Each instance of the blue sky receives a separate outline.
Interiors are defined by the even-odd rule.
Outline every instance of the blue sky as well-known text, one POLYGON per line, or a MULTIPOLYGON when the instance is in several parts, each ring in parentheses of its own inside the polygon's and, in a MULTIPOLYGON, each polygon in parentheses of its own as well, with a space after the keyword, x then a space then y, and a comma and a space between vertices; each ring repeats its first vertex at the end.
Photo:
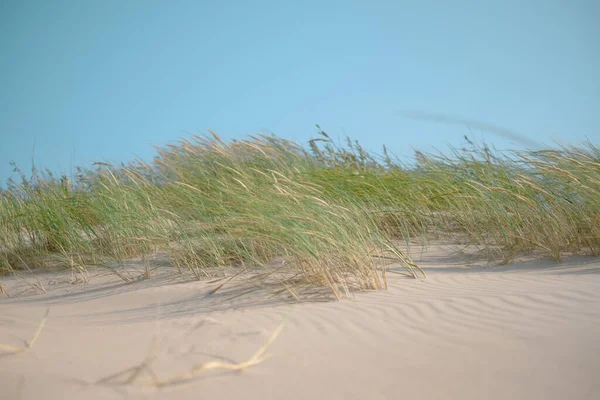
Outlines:
POLYGON ((499 126, 521 134, 537 144, 578 143, 586 138, 600 145, 597 115, 600 105, 600 2, 594 0, 552 1, 374 1, 153 1, 149 0, 57 1, 0 0, 0 181, 11 176, 10 160, 29 170, 35 141, 35 162, 38 167, 70 173, 71 167, 96 161, 125 162, 137 156, 148 161, 154 154, 152 144, 164 145, 184 136, 214 130, 226 138, 269 132, 304 143, 315 135, 317 123, 333 137, 358 139, 367 149, 379 151, 383 143, 400 156, 411 156, 413 148, 426 150, 461 144, 465 134, 503 148, 519 148, 525 144, 461 125, 408 118, 406 111, 442 115, 499 126))

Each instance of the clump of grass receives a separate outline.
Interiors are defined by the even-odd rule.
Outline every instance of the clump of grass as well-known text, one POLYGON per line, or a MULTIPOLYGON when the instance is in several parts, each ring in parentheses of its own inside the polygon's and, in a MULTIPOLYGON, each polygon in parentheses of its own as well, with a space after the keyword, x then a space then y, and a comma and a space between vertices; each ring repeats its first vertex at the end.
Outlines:
POLYGON ((600 248, 597 219, 600 208, 599 186, 600 159, 598 150, 589 143, 586 147, 502 154, 494 154, 487 146, 455 152, 453 159, 446 156, 423 156, 421 163, 423 179, 429 180, 430 199, 436 199, 429 207, 438 213, 437 229, 452 229, 462 235, 470 242, 482 244, 490 250, 498 249, 498 254, 506 263, 521 251, 538 250, 560 262, 563 253, 589 253, 597 255, 600 248))
MULTIPOLYGON (((50 174, 18 185, 11 182, 1 201, 8 204, 2 216, 7 223, 1 238, 4 271, 22 267, 15 259, 23 260, 23 264, 48 262, 49 257, 75 269, 110 262, 121 262, 129 257, 149 254, 160 250, 168 251, 177 270, 190 272, 198 279, 223 275, 232 264, 242 264, 250 271, 270 270, 266 277, 280 281, 293 297, 301 296, 299 288, 326 287, 335 298, 347 296, 355 289, 380 289, 385 287, 385 269, 371 255, 389 252, 390 243, 374 221, 348 193, 347 199, 324 199, 323 188, 311 180, 310 170, 328 167, 291 142, 264 136, 226 143, 215 135, 209 137, 197 137, 160 151, 152 167, 140 162, 118 168, 101 164, 94 170, 83 173, 71 190, 65 191, 50 174), (274 258, 282 258, 284 267, 271 268, 274 258)), ((414 268, 407 265, 407 271, 414 275, 414 268)))
POLYGON ((323 188, 312 180, 308 171, 316 167, 318 161, 310 157, 296 144, 270 137, 257 137, 227 144, 214 134, 212 138, 195 137, 193 142, 186 141, 181 146, 160 152, 160 158, 156 162, 160 174, 171 179, 166 193, 171 197, 163 200, 176 215, 185 216, 185 222, 178 218, 183 246, 175 249, 174 257, 194 270, 196 275, 210 276, 210 267, 238 262, 248 266, 265 266, 277 256, 284 257, 287 273, 279 277, 285 283, 305 283, 309 285, 328 287, 337 298, 347 295, 352 288, 377 289, 384 287, 384 272, 369 255, 375 248, 382 249, 386 239, 362 208, 350 197, 343 201, 328 201, 323 198, 323 188))
POLYGON ((352 193, 352 198, 373 215, 379 228, 388 236, 397 236, 403 238, 442 236, 481 246, 487 250, 491 259, 509 263, 520 252, 535 250, 560 261, 563 254, 598 254, 600 247, 598 218, 600 207, 600 151, 590 143, 576 147, 520 152, 497 152, 485 145, 477 145, 469 141, 469 146, 462 149, 451 149, 451 154, 428 154, 417 152, 415 165, 407 167, 390 157, 385 150, 382 158, 364 154, 364 150, 356 144, 350 143, 345 147, 336 147, 326 134, 322 133, 327 151, 321 151, 312 143, 313 151, 318 158, 327 154, 336 168, 314 170, 313 181, 325 188, 326 198, 345 199, 340 193, 352 193))
POLYGON ((371 154, 354 141, 338 146, 320 129, 318 138, 310 140, 308 148, 274 136, 256 136, 225 142, 218 135, 196 136, 158 150, 158 155, 150 165, 139 161, 119 166, 97 163, 92 170, 80 170, 74 182, 45 173, 28 178, 22 173, 20 183, 11 180, 0 194, 0 272, 9 273, 19 269, 56 264, 83 271, 91 265, 121 265, 130 257, 145 257, 160 250, 169 254, 175 271, 200 279, 249 276, 245 281, 260 286, 276 281, 291 297, 300 298, 319 286, 335 298, 350 296, 353 290, 374 290, 386 287, 386 264, 390 262, 401 263, 410 277, 425 275, 395 244, 400 239, 443 237, 484 247, 491 258, 508 263, 520 252, 534 250, 558 260, 566 253, 589 253, 597 255, 600 250, 600 152, 589 142, 582 146, 539 151, 501 153, 472 143, 465 149, 452 149, 451 155, 417 153, 415 165, 406 166, 385 150, 381 156, 371 154))

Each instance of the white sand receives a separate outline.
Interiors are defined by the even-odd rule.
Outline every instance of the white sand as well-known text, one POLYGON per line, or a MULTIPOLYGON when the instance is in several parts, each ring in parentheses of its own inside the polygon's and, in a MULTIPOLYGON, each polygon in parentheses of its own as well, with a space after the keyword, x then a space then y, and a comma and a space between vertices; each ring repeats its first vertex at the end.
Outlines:
MULTIPOLYGON (((560 266, 549 260, 528 261, 502 267, 491 267, 467 260, 439 249, 414 257, 430 276, 424 280, 412 280, 396 274, 389 274, 389 291, 360 293, 351 301, 294 304, 264 300, 251 294, 225 303, 221 301, 234 292, 206 295, 217 285, 198 282, 167 284, 159 276, 128 286, 113 278, 95 278, 87 285, 66 283, 70 275, 47 275, 39 277, 48 294, 30 295, 30 291, 13 298, 0 297, 0 344, 20 346, 33 335, 47 308, 51 310, 46 325, 32 349, 18 354, 0 355, 0 398, 8 399, 321 399, 600 399, 600 260, 589 257, 568 258, 560 266), (269 349, 272 358, 241 372, 211 371, 184 383, 155 388, 146 372, 131 384, 122 384, 125 374, 98 384, 102 379, 137 365, 153 353, 152 370, 162 379, 180 374, 194 366, 212 360, 241 363, 251 356, 284 320, 284 328, 269 349)), ((27 287, 24 280, 4 279, 5 289, 14 296, 27 287)))

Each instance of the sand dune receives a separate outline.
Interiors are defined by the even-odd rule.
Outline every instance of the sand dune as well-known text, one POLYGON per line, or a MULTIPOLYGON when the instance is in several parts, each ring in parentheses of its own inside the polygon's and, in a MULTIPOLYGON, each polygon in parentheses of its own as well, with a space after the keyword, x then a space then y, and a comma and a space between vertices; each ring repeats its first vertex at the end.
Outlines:
POLYGON ((19 297, 0 299, 0 343, 18 346, 31 337, 48 307, 51 313, 34 347, 25 352, 0 356, 0 386, 3 399, 118 399, 122 398, 179 399, 398 399, 402 398, 425 399, 600 399, 600 339, 600 260, 590 257, 570 257, 560 265, 548 260, 523 260, 508 266, 488 266, 484 260, 463 255, 438 245, 421 254, 417 248, 411 255, 428 272, 428 279, 416 280, 389 273, 389 291, 359 293, 351 301, 294 303, 253 294, 225 302, 235 288, 207 295, 216 286, 201 282, 177 282, 158 273, 151 279, 128 286, 113 276, 97 276, 86 285, 70 282, 71 275, 40 275, 47 294, 35 295, 24 279, 3 281, 8 293, 19 297), (235 364, 247 360, 283 322, 283 329, 267 351, 273 356, 260 364, 238 372, 213 370, 187 381, 155 388, 147 371, 126 385, 126 374, 117 374, 150 358, 149 366, 160 379, 181 375, 194 366, 212 360, 235 364))

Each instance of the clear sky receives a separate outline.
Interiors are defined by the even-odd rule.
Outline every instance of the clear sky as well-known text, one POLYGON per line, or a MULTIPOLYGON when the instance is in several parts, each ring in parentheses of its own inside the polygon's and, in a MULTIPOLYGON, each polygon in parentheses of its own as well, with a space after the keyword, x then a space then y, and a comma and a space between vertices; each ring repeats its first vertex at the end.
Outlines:
POLYGON ((136 156, 149 161, 155 152, 149 143, 163 145, 210 128, 226 138, 269 132, 304 143, 315 135, 317 123, 335 138, 349 136, 376 152, 385 144, 400 156, 413 154, 411 149, 445 148, 446 143, 461 144, 463 134, 495 144, 500 148, 519 148, 526 144, 461 125, 408 118, 406 111, 447 115, 454 119, 474 120, 512 130, 538 144, 577 143, 587 138, 600 146, 600 0, 376 1, 215 1, 87 0, 55 1, 0 0, 0 181, 11 176, 10 160, 29 170, 35 141, 35 165, 69 173, 73 165, 87 165, 94 161, 126 162, 136 156))

